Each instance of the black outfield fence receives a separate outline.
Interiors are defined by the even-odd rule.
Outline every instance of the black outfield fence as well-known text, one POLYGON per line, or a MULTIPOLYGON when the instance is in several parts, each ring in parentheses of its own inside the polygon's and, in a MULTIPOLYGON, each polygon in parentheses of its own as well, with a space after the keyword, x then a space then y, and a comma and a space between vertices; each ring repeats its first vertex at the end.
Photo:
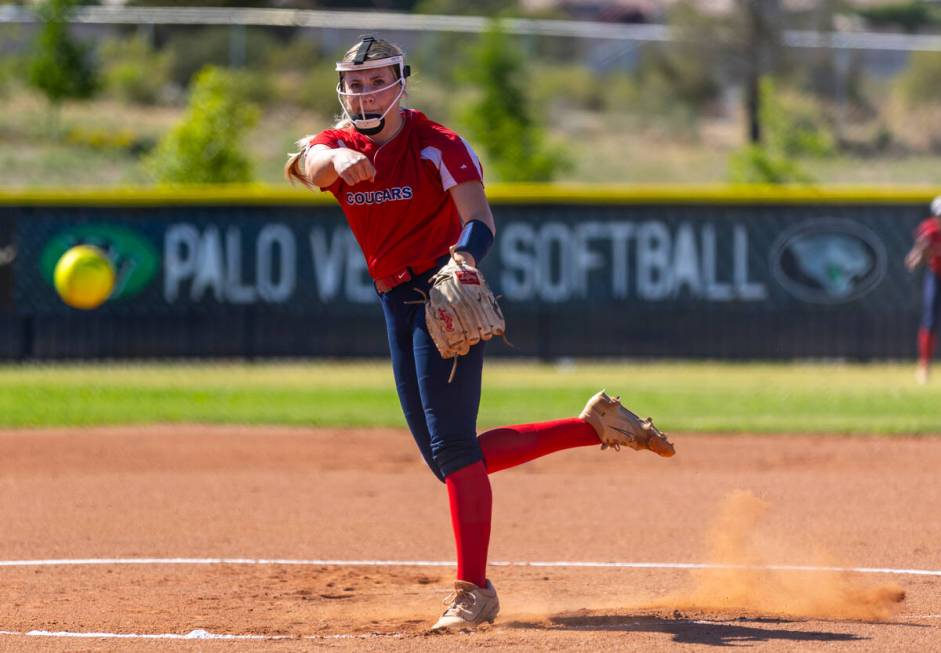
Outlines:
MULTIPOLYGON (((856 194, 833 191, 642 191, 514 187, 493 189, 491 195, 499 234, 482 270, 502 298, 514 349, 494 343, 490 354, 550 358, 561 356, 881 359, 913 356, 920 283, 901 263, 917 223, 925 217, 929 192, 856 194)), ((286 192, 206 191, 166 194, 147 191, 72 196, 67 193, 0 195, 0 359, 212 357, 376 356, 387 353, 382 317, 362 257, 337 205, 323 198, 286 192), (52 271, 61 253, 78 243, 94 243, 107 251, 118 273, 117 287, 108 302, 94 311, 73 310, 61 302, 52 286, 52 271)))

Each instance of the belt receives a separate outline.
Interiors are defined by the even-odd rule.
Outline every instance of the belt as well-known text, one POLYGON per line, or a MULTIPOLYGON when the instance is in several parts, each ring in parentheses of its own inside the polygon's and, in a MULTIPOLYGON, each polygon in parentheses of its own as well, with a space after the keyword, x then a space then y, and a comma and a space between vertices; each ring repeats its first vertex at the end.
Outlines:
POLYGON ((439 260, 443 257, 438 257, 429 261, 422 262, 415 265, 406 267, 399 271, 393 274, 374 281, 375 287, 379 293, 384 294, 418 276, 422 275, 430 270, 439 266, 439 260))

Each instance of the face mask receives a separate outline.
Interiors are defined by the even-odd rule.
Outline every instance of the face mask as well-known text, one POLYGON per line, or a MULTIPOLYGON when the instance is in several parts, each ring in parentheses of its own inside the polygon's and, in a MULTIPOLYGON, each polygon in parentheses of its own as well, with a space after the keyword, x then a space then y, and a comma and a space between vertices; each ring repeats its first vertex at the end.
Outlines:
POLYGON ((336 69, 342 76, 336 90, 344 117, 350 121, 356 130, 365 135, 374 135, 382 131, 385 123, 385 117, 402 96, 405 90, 405 80, 410 74, 410 67, 404 64, 404 58, 400 55, 366 62, 365 57, 374 39, 366 37, 361 44, 353 62, 337 62, 336 69), (380 89, 356 93, 343 91, 342 72, 367 70, 385 67, 397 68, 398 77, 394 82, 380 89), (375 93, 381 93, 395 85, 401 86, 398 94, 382 114, 365 112, 364 98, 375 93), (351 114, 348 105, 353 107, 354 112, 359 111, 355 115, 351 114))
POLYGON ((342 81, 337 84, 337 92, 344 117, 351 121, 356 130, 366 135, 373 135, 382 131, 385 123, 385 118, 388 113, 396 104, 403 94, 405 89, 404 78, 400 78, 392 83, 379 89, 366 92, 350 92, 342 90, 342 81), (397 85, 401 86, 399 92, 383 113, 366 112, 364 101, 365 97, 385 91, 397 85), (347 107, 349 103, 357 113, 351 114, 347 107))

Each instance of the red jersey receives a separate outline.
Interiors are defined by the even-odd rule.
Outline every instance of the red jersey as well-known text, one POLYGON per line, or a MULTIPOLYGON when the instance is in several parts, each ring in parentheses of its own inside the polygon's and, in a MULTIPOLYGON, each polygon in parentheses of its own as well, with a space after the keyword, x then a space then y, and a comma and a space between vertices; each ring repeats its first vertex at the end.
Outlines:
POLYGON ((920 239, 924 237, 928 242, 929 267, 936 275, 941 275, 941 224, 937 218, 933 217, 929 217, 920 223, 916 231, 916 238, 920 239))
POLYGON ((310 140, 310 145, 322 144, 332 148, 345 147, 365 154, 376 168, 376 179, 350 186, 340 178, 322 191, 330 191, 337 199, 365 257, 369 273, 374 280, 385 278, 417 265, 429 266, 458 240, 462 227, 460 217, 448 191, 452 186, 469 181, 482 181, 482 171, 478 158, 470 146, 455 132, 430 120, 421 111, 406 109, 402 111, 404 123, 398 134, 384 145, 378 145, 352 128, 324 130, 310 140))

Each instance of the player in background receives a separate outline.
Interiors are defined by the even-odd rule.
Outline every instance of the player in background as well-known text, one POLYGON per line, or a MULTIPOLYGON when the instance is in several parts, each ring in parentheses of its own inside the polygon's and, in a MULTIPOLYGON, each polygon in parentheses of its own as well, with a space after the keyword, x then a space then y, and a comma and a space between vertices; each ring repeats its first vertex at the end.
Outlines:
POLYGON ((648 419, 642 420, 601 391, 590 399, 580 417, 498 428, 477 436, 476 423, 481 393, 484 342, 475 345, 460 360, 451 383, 452 362, 441 358, 427 329, 418 291, 427 295, 430 277, 451 259, 475 268, 492 244, 497 229, 483 188, 481 164, 469 144, 453 131, 428 119, 422 112, 400 107, 410 72, 401 50, 391 43, 365 35, 338 63, 339 82, 336 88, 344 118, 334 127, 297 142, 301 150, 291 155, 285 167, 286 176, 313 189, 331 192, 337 199, 362 250, 384 314, 396 388, 407 424, 426 463, 447 489, 457 556, 457 579, 445 611, 432 628, 436 630, 469 627, 493 621, 499 610, 499 600, 485 572, 491 527, 492 493, 488 475, 562 449, 591 445, 649 449, 663 456, 673 456, 673 447, 648 419))
POLYGON ((920 223, 915 232, 915 243, 904 259, 907 268, 912 271, 927 263, 923 281, 922 316, 918 333, 918 363, 916 369, 916 381, 921 384, 927 383, 936 342, 938 326, 941 319, 941 195, 931 201, 931 215, 920 223))

